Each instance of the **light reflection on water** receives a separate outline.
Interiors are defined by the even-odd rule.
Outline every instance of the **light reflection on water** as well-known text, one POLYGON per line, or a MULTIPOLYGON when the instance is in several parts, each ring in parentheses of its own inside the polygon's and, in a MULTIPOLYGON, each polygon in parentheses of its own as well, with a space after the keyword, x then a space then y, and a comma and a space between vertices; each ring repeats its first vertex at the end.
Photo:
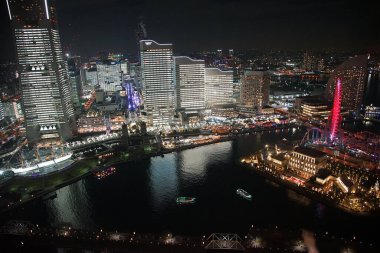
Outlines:
POLYGON ((149 169, 149 183, 151 195, 151 203, 153 208, 156 212, 160 212, 165 209, 165 206, 171 202, 173 202, 178 192, 178 177, 176 169, 175 156, 176 158, 177 154, 166 154, 165 158, 157 157, 151 158, 151 163, 149 169))
POLYGON ((351 228, 367 230, 367 226, 375 226, 379 221, 354 218, 350 215, 318 204, 300 195, 296 195, 281 186, 274 185, 264 178, 247 169, 239 166, 240 159, 269 144, 273 144, 284 138, 289 140, 302 138, 305 133, 301 130, 278 132, 240 136, 235 140, 191 149, 141 161, 124 164, 117 166, 117 172, 103 180, 98 180, 92 176, 58 190, 56 199, 47 201, 38 200, 27 204, 22 208, 11 213, 11 219, 22 219, 45 225, 58 225, 62 223, 70 223, 73 227, 86 229, 99 228, 122 231, 160 232, 167 231, 185 234, 202 234, 222 231, 244 233, 251 224, 264 227, 274 225, 296 228, 307 227, 326 230, 336 229, 349 233, 351 228), (175 199, 179 196, 193 196, 197 198, 196 204, 191 206, 176 206, 175 199), (236 188, 244 188, 253 195, 253 200, 249 202, 236 196, 236 188))
POLYGON ((87 191, 85 184, 86 181, 82 180, 73 184, 69 187, 65 187, 60 189, 56 191, 57 195, 55 199, 46 201, 47 205, 46 206, 47 212, 49 216, 50 223, 58 225, 66 223, 73 224, 78 228, 82 229, 89 228, 93 227, 92 221, 90 216, 92 207, 90 202, 88 198, 87 191))

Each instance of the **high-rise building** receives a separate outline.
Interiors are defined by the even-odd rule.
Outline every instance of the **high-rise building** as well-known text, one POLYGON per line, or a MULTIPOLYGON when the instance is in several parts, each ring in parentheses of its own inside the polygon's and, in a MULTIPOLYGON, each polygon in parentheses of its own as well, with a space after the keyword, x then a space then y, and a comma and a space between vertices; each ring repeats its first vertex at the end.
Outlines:
POLYGON ((341 105, 345 110, 351 111, 358 112, 360 109, 363 102, 364 90, 366 83, 367 73, 368 55, 362 55, 353 57, 339 65, 332 73, 327 84, 325 92, 325 96, 328 101, 333 101, 334 97, 334 93, 336 84, 336 81, 340 76, 341 80, 342 92, 341 101, 341 105))
POLYGON ((233 96, 233 71, 223 71, 217 68, 205 68, 205 98, 207 107, 212 107, 218 105, 225 105, 233 103, 232 94, 233 96))
POLYGON ((152 40, 140 40, 140 47, 141 65, 142 73, 143 93, 144 103, 144 108, 147 114, 148 124, 155 126, 166 126, 172 123, 175 106, 175 92, 173 78, 173 55, 172 44, 160 44, 152 40))
POLYGON ((71 96, 71 91, 68 80, 67 67, 66 62, 63 57, 59 33, 57 29, 57 21, 55 4, 53 0, 26 0, 22 1, 10 0, 6 0, 9 16, 13 24, 18 63, 18 71, 20 78, 24 115, 25 113, 26 132, 29 142, 35 142, 47 139, 67 139, 71 137, 73 129, 75 126, 74 111, 71 96))
POLYGON ((269 100, 269 96, 270 78, 268 72, 264 71, 255 71, 245 70, 241 78, 240 93, 240 102, 243 106, 256 108, 259 112, 264 106, 268 104, 269 100))
POLYGON ((123 79, 123 75, 120 62, 117 62, 108 60, 106 61, 98 62, 97 65, 97 74, 98 84, 102 90, 103 89, 106 92, 114 92, 118 90, 121 90, 121 87, 123 79))
POLYGON ((80 72, 80 68, 81 60, 79 56, 76 56, 72 57, 68 57, 67 59, 68 69, 69 81, 71 88, 71 94, 72 100, 74 107, 79 107, 81 106, 80 99, 82 95, 82 86, 80 72))
POLYGON ((184 56, 174 57, 174 74, 175 78, 174 79, 176 91, 176 106, 178 110, 183 110, 187 113, 198 113, 200 110, 205 109, 205 64, 204 60, 197 60, 184 56))

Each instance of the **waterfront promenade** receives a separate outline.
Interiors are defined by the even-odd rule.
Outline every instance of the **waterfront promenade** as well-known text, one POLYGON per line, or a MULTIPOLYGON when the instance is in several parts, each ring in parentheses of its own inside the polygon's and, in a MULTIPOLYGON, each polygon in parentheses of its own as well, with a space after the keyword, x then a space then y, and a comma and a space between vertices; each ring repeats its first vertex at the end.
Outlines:
MULTIPOLYGON (((86 153, 86 157, 82 159, 78 159, 67 168, 56 172, 44 175, 28 176, 16 176, 0 187, 0 213, 12 210, 27 202, 40 197, 79 180, 93 173, 117 164, 130 162, 147 159, 151 157, 163 155, 169 153, 193 148, 206 145, 211 145, 220 142, 231 141, 240 135, 261 132, 267 132, 284 129, 292 129, 294 125, 284 125, 276 128, 275 127, 258 129, 252 129, 248 132, 234 133, 223 135, 218 135, 219 138, 206 140, 208 141, 192 143, 189 145, 179 145, 169 148, 164 147, 160 149, 152 148, 141 148, 137 150, 123 150, 117 154, 110 149, 99 152, 94 151, 92 146, 88 148, 93 151, 86 153), (103 154, 112 154, 99 164, 99 157, 103 154)), ((199 136, 199 133, 194 133, 190 136, 199 136)), ((168 136, 174 140, 177 136, 168 136)), ((114 142, 119 142, 116 138, 114 142)))

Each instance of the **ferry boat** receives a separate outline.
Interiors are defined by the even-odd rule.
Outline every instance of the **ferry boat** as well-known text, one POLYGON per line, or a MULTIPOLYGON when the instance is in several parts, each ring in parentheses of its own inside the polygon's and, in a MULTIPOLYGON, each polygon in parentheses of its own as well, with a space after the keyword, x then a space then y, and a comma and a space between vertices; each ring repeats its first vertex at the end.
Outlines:
POLYGON ((180 205, 189 204, 194 204, 196 200, 196 198, 194 197, 177 197, 176 202, 176 203, 180 205))
POLYGON ((100 171, 95 173, 96 178, 100 180, 105 178, 115 173, 116 172, 116 168, 114 167, 110 167, 102 171, 100 171))
POLYGON ((242 197, 248 200, 251 200, 252 199, 252 195, 250 194, 246 191, 240 188, 239 187, 236 191, 237 194, 242 197))

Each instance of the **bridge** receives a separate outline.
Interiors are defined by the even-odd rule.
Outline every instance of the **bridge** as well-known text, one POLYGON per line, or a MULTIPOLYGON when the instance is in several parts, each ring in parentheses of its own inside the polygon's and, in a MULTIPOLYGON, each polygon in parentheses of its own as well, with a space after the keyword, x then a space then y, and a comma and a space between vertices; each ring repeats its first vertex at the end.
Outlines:
MULTIPOLYGON (((123 233, 116 231, 105 231, 101 229, 89 230, 82 230, 73 228, 69 223, 62 224, 58 227, 43 227, 33 224, 28 221, 13 220, 0 227, 0 241, 2 252, 46 252, 50 252, 54 249, 59 248, 80 251, 88 250, 98 252, 176 252, 180 253, 233 252, 260 252, 264 253, 303 252, 307 252, 307 246, 304 240, 304 231, 299 229, 291 230, 285 228, 281 230, 278 226, 271 228, 257 228, 252 225, 243 240, 236 234, 228 233, 215 233, 208 236, 186 236, 174 235, 170 233, 160 234, 142 234, 134 232, 123 233)), ((350 241, 343 237, 340 239, 332 233, 326 234, 314 234, 309 232, 309 236, 320 243, 319 247, 320 252, 330 252, 332 246, 335 248, 345 248, 350 247, 355 248, 355 252, 378 253, 378 244, 373 242, 368 242, 361 241, 365 238, 359 238, 350 241)))
POLYGON ((242 242, 241 238, 236 234, 212 233, 207 239, 207 243, 208 242, 205 247, 205 249, 210 250, 228 250, 245 251, 245 249, 241 242, 242 242))

